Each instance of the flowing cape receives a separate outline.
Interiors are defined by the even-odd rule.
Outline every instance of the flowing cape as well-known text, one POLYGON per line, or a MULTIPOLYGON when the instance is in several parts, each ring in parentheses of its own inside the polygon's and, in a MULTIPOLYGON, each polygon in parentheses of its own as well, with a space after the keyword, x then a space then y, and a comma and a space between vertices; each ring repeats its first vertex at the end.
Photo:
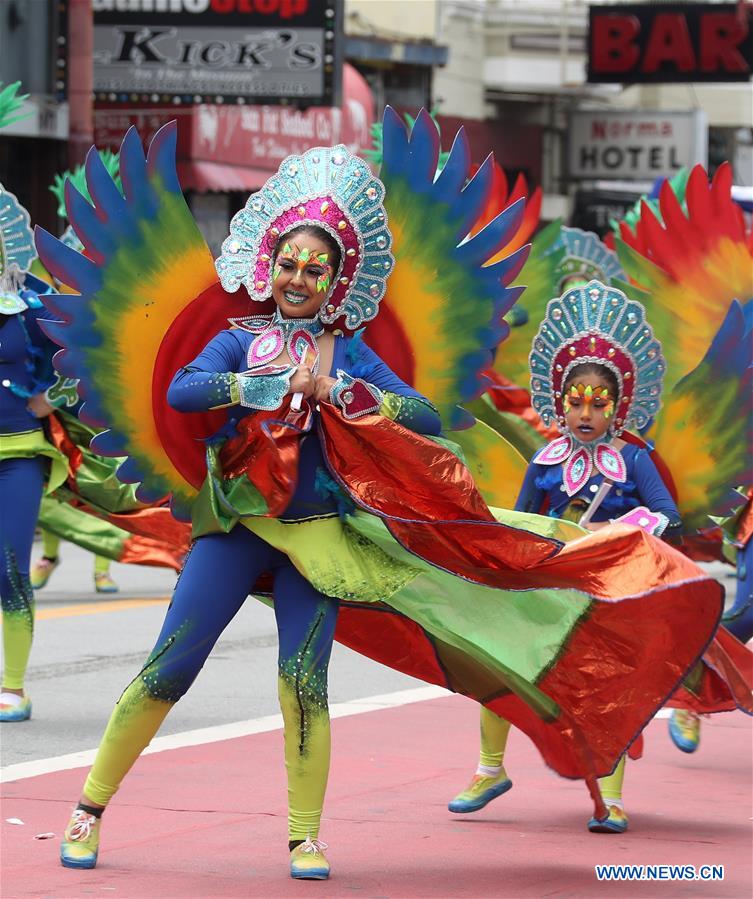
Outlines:
POLYGON ((707 649, 728 678, 705 679, 703 695, 694 696, 697 708, 721 700, 750 709, 750 688, 730 656, 744 667, 750 654, 741 647, 711 643, 723 608, 723 588, 677 550, 637 529, 622 526, 591 534, 565 521, 488 508, 461 460, 445 443, 418 435, 379 415, 348 421, 332 405, 321 403, 317 422, 309 408, 292 424, 285 401, 283 409, 244 418, 238 436, 209 449, 209 475, 201 490, 195 523, 199 533, 243 524, 283 551, 316 588, 343 601, 336 638, 359 652, 403 672, 473 698, 512 722, 533 740, 547 764, 564 777, 585 777, 599 806, 595 777, 606 775, 660 707, 679 689, 707 649), (276 518, 295 488, 300 433, 315 426, 344 507, 341 517, 285 524, 276 518), (730 671, 739 695, 729 692, 730 671))

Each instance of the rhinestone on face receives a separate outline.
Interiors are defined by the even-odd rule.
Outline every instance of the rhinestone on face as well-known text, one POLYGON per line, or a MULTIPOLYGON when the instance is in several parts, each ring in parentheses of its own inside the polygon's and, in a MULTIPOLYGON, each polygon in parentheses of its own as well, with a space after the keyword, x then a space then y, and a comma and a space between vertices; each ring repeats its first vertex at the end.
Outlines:
POLYGON ((346 229, 348 223, 344 220, 340 220, 337 225, 338 229, 338 230, 342 231, 346 229))
POLYGON ((377 298, 380 293, 380 285, 375 283, 370 286, 369 291, 372 297, 377 298))

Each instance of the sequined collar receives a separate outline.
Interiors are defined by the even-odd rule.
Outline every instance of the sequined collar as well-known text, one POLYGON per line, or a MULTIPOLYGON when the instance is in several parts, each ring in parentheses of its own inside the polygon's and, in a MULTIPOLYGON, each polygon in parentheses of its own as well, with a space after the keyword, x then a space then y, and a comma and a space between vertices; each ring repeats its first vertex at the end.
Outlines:
POLYGON ((324 333, 324 326, 317 316, 311 319, 283 318, 278 309, 266 328, 257 335, 249 347, 247 359, 249 370, 272 364, 285 347, 294 365, 299 365, 307 361, 313 372, 318 371, 319 353, 316 338, 324 333))
POLYGON ((568 496, 574 496, 585 486, 596 471, 611 482, 622 483, 627 479, 627 467, 621 452, 613 446, 608 440, 583 444, 570 434, 566 434, 557 438, 539 451, 532 461, 544 465, 563 465, 563 485, 568 496))

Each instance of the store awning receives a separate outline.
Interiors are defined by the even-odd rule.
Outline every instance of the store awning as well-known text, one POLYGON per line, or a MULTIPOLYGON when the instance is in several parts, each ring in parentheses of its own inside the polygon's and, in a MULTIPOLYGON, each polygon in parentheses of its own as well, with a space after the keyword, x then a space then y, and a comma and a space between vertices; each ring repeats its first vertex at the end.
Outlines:
POLYGON ((227 192, 234 191, 247 192, 256 190, 262 186, 269 177, 269 172, 261 168, 222 164, 203 160, 178 160, 177 166, 180 183, 184 190, 193 190, 201 192, 227 192))

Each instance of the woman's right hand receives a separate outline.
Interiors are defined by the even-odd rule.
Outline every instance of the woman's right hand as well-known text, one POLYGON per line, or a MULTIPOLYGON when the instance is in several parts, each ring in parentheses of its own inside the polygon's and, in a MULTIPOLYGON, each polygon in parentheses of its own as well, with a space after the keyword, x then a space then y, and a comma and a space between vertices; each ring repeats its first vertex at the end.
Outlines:
POLYGON ((299 366, 290 381, 288 393, 293 394, 298 393, 302 393, 305 399, 314 394, 316 384, 315 379, 310 369, 305 366, 299 366))

